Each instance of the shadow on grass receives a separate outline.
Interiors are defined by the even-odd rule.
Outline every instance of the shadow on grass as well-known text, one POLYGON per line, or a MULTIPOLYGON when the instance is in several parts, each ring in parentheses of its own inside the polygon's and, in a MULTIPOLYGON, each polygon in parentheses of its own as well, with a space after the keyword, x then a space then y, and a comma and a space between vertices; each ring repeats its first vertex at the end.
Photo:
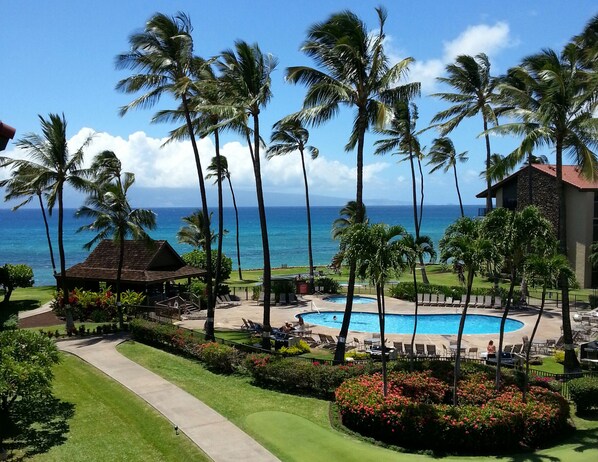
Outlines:
POLYGON ((15 403, 11 411, 11 425, 4 428, 3 431, 10 432, 4 443, 4 447, 8 454, 8 460, 17 461, 34 455, 48 452, 52 447, 60 445, 66 441, 69 430, 69 421, 74 415, 75 406, 71 403, 62 401, 52 396, 45 396, 35 400, 22 400, 15 403))

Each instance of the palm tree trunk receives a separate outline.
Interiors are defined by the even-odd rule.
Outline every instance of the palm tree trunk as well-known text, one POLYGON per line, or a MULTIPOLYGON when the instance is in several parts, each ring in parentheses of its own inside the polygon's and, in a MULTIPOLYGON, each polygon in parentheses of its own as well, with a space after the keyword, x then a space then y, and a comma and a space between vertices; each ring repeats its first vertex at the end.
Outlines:
POLYGON ((58 194, 58 241, 60 264, 62 289, 63 293, 63 304, 65 308, 66 324, 66 331, 69 336, 74 330, 74 324, 72 310, 69 301, 69 296, 68 283, 66 275, 66 265, 63 238, 63 218, 64 214, 63 201, 63 183, 59 183, 57 186, 58 194))
POLYGON ((529 380, 529 363, 531 347, 537 331, 544 309, 545 305, 546 287, 546 282, 545 282, 542 289, 541 304, 539 312, 534 327, 530 336, 526 351, 525 365, 526 365, 524 381, 522 395, 523 402, 526 402, 528 384, 529 380))
POLYGON ((233 205, 235 213, 236 227, 236 246, 237 254, 238 270, 239 278, 242 282, 243 278, 242 275, 241 262, 240 249, 239 226, 239 221, 238 210, 235 196, 231 181, 229 176, 227 174, 227 178, 229 185, 231 193, 233 205))
POLYGON ((458 331, 457 344, 457 348, 455 356, 454 374, 453 391, 453 405, 458 406, 458 383, 460 376, 461 346, 464 327, 471 295, 471 291, 474 277, 474 272, 470 269, 467 276, 467 284, 465 305, 462 312, 458 331))
POLYGON ((346 340, 351 319, 356 273, 356 266, 354 262, 350 262, 349 273, 347 288, 347 300, 344 313, 336 349, 335 350, 335 354, 333 362, 335 364, 343 364, 346 347, 346 340))
POLYGON ((504 330, 507 318, 510 310, 512 297, 513 297, 515 282, 516 275, 516 271, 513 269, 511 272, 511 280, 508 294, 505 309, 501 318, 500 328, 499 335, 499 342, 497 354, 497 359, 495 381, 495 387, 497 391, 500 388, 502 356, 501 354, 502 352, 504 337, 504 330))
MULTIPOLYGON (((412 184, 412 193, 413 207, 414 223, 416 239, 418 239, 420 234, 420 230, 421 220, 420 222, 421 215, 418 216, 417 192, 415 174, 415 168, 413 160, 413 153, 412 149, 411 140, 409 142, 409 158, 411 170, 412 184)), ((420 267, 422 271, 422 279, 424 284, 429 284, 429 282, 423 261, 423 257, 420 253, 419 257, 420 267)), ((422 193, 422 208, 423 206, 423 191, 422 193)), ((421 173, 421 167, 420 170, 421 173)), ((422 184, 423 187, 423 181, 422 184)))
POLYGON ((263 252, 263 281, 264 303, 263 321, 262 348, 270 350, 270 334, 271 330, 270 321, 270 305, 271 283, 271 270, 269 244, 266 216, 261 177, 259 147, 260 149, 259 118, 259 111, 255 111, 253 115, 254 125, 253 165, 256 184, 256 191, 261 229, 263 252))
MULTIPOLYGON (((571 326, 570 314, 569 291, 569 281, 564 273, 559 279, 562 293, 562 303, 561 307, 565 358, 564 359, 564 369, 565 373, 571 373, 580 371, 580 365, 574 350, 573 338, 571 326)), ((558 234, 560 251, 563 255, 568 256, 567 247, 565 190, 562 175, 562 158, 563 142, 561 138, 557 138, 556 143, 556 170, 557 182, 556 182, 559 205, 558 234)))
POLYGON ((418 155, 417 160, 418 168, 420 176, 420 203, 419 208, 418 227, 421 232, 423 216, 423 212, 424 196, 425 198, 424 191, 424 178, 421 164, 421 160, 418 155))
POLYGON ((312 240, 311 217, 309 195, 309 190, 303 149, 300 149, 301 160, 304 180, 305 190, 306 211, 308 234, 308 254, 310 277, 310 292, 313 292, 314 286, 314 270, 313 257, 312 240))
MULTIPOLYGON (((221 279, 222 249, 224 228, 223 219, 223 206, 222 183, 222 167, 220 161, 219 130, 214 130, 215 150, 215 154, 217 166, 217 185, 218 207, 218 234, 217 253, 214 286, 214 293, 213 297, 215 301, 218 294, 221 279)), ((208 235, 208 239, 212 238, 208 235)))
POLYGON ((125 241, 124 236, 122 233, 119 240, 119 258, 117 271, 116 284, 116 302, 119 321, 119 326, 121 330, 124 328, 124 324, 123 313, 121 302, 121 284, 122 270, 124 259, 125 241))
POLYGON ((458 179, 457 174, 456 167, 457 166, 453 165, 453 168, 455 183, 458 196, 461 214, 461 217, 464 217, 464 211, 463 207, 462 200, 458 183, 458 179))
MULTIPOLYGON (((491 152, 489 136, 487 132, 488 126, 486 117, 482 112, 483 118, 483 124, 485 136, 486 152, 486 172, 490 171, 491 157, 491 152)), ((487 189, 488 193, 486 197, 486 213, 490 212, 493 207, 492 203, 492 199, 490 191, 492 185, 492 181, 490 175, 487 172, 486 176, 487 189)))
POLYGON ((41 193, 37 193, 43 218, 48 245, 53 272, 54 276, 56 273, 56 268, 53 250, 51 239, 50 235, 48 222, 44 207, 41 193))
POLYGON ((196 166, 200 190, 202 206, 202 210, 204 217, 204 228, 206 256, 206 289, 208 300, 208 304, 207 317, 205 325, 206 339, 210 340, 214 340, 214 324, 215 300, 213 296, 212 283, 212 265, 209 214, 205 186, 201 164, 192 123, 188 107, 187 95, 183 92, 182 99, 187 127, 193 150, 196 166))
POLYGON ((413 371, 414 365, 414 356, 413 354, 414 350, 414 343, 416 335, 417 330, 418 316, 418 300, 417 293, 418 295, 417 283, 416 270, 416 266, 414 265, 412 270, 414 287, 415 297, 414 325, 414 327, 410 345, 411 345, 410 360, 410 370, 413 371))
MULTIPOLYGON (((363 194, 363 156, 365 132, 367 125, 367 110, 360 108, 358 118, 359 130, 357 146, 357 179, 356 192, 357 216, 355 220, 356 223, 362 223, 364 219, 363 194)), ((346 340, 350 323, 353 302, 355 281, 356 277, 356 266, 353 261, 350 265, 347 292, 347 299, 342 323, 334 359, 334 364, 343 364, 346 344, 346 340)))
POLYGON ((386 349, 385 344, 385 311, 384 288, 383 284, 376 284, 377 302, 378 306, 380 331, 381 349, 382 370, 383 382, 383 396, 386 397, 388 392, 387 373, 386 349))

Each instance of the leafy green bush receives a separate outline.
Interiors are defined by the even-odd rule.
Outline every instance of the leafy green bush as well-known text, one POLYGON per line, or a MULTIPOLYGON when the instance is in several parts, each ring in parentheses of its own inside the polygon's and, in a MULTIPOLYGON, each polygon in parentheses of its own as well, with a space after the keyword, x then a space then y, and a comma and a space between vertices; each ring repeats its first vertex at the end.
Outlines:
POLYGON ((562 350, 555 350, 553 356, 556 362, 562 364, 564 363, 565 356, 565 352, 562 350))
POLYGON ((583 377, 581 378, 574 379, 569 382, 569 390, 571 399, 575 404, 578 412, 585 412, 593 408, 598 408, 598 377, 583 377))
POLYGON ((1 267, 0 268, 0 284, 4 291, 4 297, 3 302, 7 305, 14 289, 21 287, 21 288, 30 287, 34 284, 33 276, 33 271, 30 266, 23 264, 8 264, 8 263, 1 267))
MULTIPOLYGON (((117 315, 116 302, 116 292, 115 294, 109 286, 97 291, 86 290, 77 288, 70 292, 68 302, 72 310, 73 318, 81 321, 106 322, 115 319, 117 315)), ((131 306, 136 306, 142 304, 145 300, 145 294, 130 290, 121 293, 121 301, 123 308, 125 314, 131 314, 131 306)), ((52 308, 55 314, 60 317, 64 317, 66 313, 62 301, 62 291, 59 289, 52 303, 52 308)))
POLYGON ((315 287, 322 287, 321 292, 326 293, 335 294, 339 292, 340 288, 339 282, 329 277, 319 277, 315 279, 315 287))
MULTIPOLYGON (((198 268, 206 269, 206 253, 202 250, 196 249, 192 251, 181 255, 186 264, 198 268)), ((222 256, 220 268, 220 274, 221 280, 225 280, 229 278, 232 270, 232 259, 223 254, 222 256)), ((212 270, 212 274, 215 275, 216 269, 217 250, 212 250, 211 254, 212 270)))
POLYGON ((330 399, 334 396, 335 389, 346 379, 370 372, 374 366, 370 363, 341 366, 334 366, 313 361, 303 360, 296 358, 283 358, 274 356, 248 355, 245 362, 246 370, 250 373, 257 385, 282 390, 289 393, 296 393, 330 399))
POLYGON ((295 356, 311 352, 311 350, 309 346, 304 340, 300 340, 297 344, 291 347, 284 347, 284 346, 279 349, 279 353, 283 356, 295 356))

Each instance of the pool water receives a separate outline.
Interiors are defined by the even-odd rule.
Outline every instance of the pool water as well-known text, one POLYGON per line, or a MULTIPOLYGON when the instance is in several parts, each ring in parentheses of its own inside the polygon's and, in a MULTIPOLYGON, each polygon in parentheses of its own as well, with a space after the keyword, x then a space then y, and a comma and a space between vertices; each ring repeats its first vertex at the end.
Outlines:
MULTIPOLYGON (((329 296, 324 298, 323 300, 328 302, 340 304, 346 304, 347 298, 345 295, 339 295, 337 296, 329 296)), ((367 304, 376 302, 376 299, 374 298, 355 295, 353 298, 353 304, 367 304)))
MULTIPOLYGON (((457 335, 461 316, 460 314, 424 314, 418 316, 417 334, 457 335)), ((495 316, 470 314, 466 316, 464 334, 499 334, 501 317, 495 316)), ((412 334, 414 325, 414 315, 408 314, 386 314, 385 332, 389 334, 412 334)), ((378 313, 353 312, 351 316, 350 330, 364 332, 379 332, 378 313)), ((317 312, 301 314, 304 321, 311 324, 340 329, 343 317, 343 312, 317 312)), ((515 331, 524 326, 523 322, 507 318, 505 325, 505 333, 515 331)))

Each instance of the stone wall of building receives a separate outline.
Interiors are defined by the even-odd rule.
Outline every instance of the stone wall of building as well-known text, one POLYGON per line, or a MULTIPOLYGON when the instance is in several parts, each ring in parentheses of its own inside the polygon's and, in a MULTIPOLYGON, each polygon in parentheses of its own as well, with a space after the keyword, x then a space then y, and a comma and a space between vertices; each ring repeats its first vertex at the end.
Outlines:
MULTIPOLYGON (((558 228, 558 198, 556 192, 556 178, 547 175, 532 168, 532 189, 533 203, 553 225, 556 235, 558 228)), ((520 172, 518 179, 517 204, 518 211, 529 205, 528 182, 528 175, 529 169, 520 172)))

